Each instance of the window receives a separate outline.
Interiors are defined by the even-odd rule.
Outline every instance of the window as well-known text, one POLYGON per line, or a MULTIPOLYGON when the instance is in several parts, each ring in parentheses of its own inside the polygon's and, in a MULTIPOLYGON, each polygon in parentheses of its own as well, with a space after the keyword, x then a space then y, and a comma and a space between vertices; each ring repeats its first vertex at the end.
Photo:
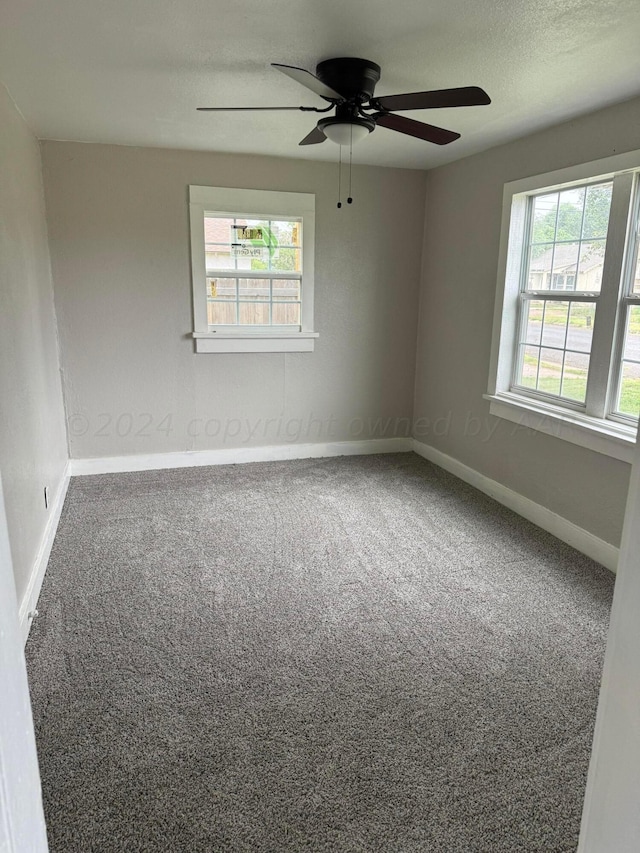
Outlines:
POLYGON ((575 274, 567 274, 553 273, 552 280, 551 289, 558 290, 576 290, 575 278, 575 274))
POLYGON ((630 458, 640 410, 640 324, 639 191, 640 152, 510 184, 505 187, 505 203, 489 394, 493 414, 624 459, 630 458))
POLYGON ((314 225, 315 196, 311 194, 196 186, 190 186, 190 206, 194 318, 194 335, 197 352, 260 352, 313 351, 316 334, 313 329, 314 225))

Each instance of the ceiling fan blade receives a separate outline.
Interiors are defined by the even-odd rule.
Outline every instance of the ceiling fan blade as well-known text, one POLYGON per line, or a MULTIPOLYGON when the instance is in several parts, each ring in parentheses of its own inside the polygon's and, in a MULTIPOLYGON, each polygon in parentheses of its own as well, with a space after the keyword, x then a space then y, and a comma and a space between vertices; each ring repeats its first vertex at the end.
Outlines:
POLYGON ((413 120, 406 117, 383 113, 372 115, 377 124, 402 133, 439 145, 446 145, 460 138, 460 134, 455 132, 424 123, 413 120))
POLYGON ((334 90, 325 84, 317 77, 307 70, 291 66, 276 63, 272 63, 272 67, 280 71, 326 100, 337 100, 341 101, 345 100, 344 96, 334 90))
POLYGON ((323 132, 316 126, 312 131, 299 142, 299 145, 305 145, 318 144, 324 142, 327 138, 323 132))
POLYGON ((292 106, 274 107, 265 107, 262 106, 258 107, 200 107, 196 109, 199 111, 251 111, 290 110, 308 110, 313 108, 296 107, 292 106))
POLYGON ((427 109, 481 105, 491 104, 491 99, 483 89, 474 86, 393 95, 372 99, 371 103, 377 108, 381 107, 386 110, 396 111, 401 110, 427 109))

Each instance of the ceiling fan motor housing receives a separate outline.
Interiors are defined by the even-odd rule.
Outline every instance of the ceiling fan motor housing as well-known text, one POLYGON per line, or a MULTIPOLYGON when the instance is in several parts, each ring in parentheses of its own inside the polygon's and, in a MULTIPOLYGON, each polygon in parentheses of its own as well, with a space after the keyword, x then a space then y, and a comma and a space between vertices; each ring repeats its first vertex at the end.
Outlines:
POLYGON ((329 139, 340 145, 351 145, 369 135, 376 126, 380 125, 394 131, 439 145, 449 144, 460 137, 458 133, 394 114, 399 111, 485 105, 492 101, 483 89, 473 86, 390 95, 374 98, 375 87, 381 76, 381 66, 369 60, 350 57, 338 57, 324 60, 317 65, 315 75, 306 69, 274 62, 272 66, 330 103, 324 108, 302 106, 268 107, 207 107, 198 109, 218 111, 231 110, 301 110, 306 112, 325 113, 335 110, 335 115, 320 120, 317 126, 300 141, 299 145, 315 145, 329 139))
POLYGON ((320 62, 316 68, 316 74, 319 79, 328 86, 343 95, 346 100, 362 103, 373 97, 375 87, 380 78, 381 70, 380 66, 368 60, 355 58, 335 58, 320 62))

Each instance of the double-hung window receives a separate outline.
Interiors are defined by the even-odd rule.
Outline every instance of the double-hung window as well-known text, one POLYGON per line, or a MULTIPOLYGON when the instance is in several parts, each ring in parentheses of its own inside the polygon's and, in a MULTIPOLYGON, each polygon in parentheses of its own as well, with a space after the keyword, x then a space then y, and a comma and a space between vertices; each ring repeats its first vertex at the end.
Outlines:
POLYGON ((314 232, 315 198, 312 194, 195 186, 190 186, 190 206, 194 326, 194 335, 197 352, 262 352, 313 351, 316 335, 313 328, 314 232))
POLYGON ((640 188, 640 153, 634 153, 506 185, 502 239, 489 392, 492 414, 623 459, 629 459, 640 412, 640 188))

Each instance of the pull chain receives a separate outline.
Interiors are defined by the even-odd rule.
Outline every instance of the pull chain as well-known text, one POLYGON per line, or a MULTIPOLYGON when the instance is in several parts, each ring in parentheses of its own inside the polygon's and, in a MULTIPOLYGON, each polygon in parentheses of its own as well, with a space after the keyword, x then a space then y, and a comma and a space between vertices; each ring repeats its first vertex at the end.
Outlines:
POLYGON ((338 198, 337 207, 339 210, 342 206, 341 197, 341 182, 342 160, 342 146, 339 146, 339 169, 338 192, 338 198))
POLYGON ((349 160, 349 192, 347 200, 347 204, 352 204, 353 200, 351 195, 352 179, 352 157, 353 129, 353 125, 351 125, 350 132, 349 160))

